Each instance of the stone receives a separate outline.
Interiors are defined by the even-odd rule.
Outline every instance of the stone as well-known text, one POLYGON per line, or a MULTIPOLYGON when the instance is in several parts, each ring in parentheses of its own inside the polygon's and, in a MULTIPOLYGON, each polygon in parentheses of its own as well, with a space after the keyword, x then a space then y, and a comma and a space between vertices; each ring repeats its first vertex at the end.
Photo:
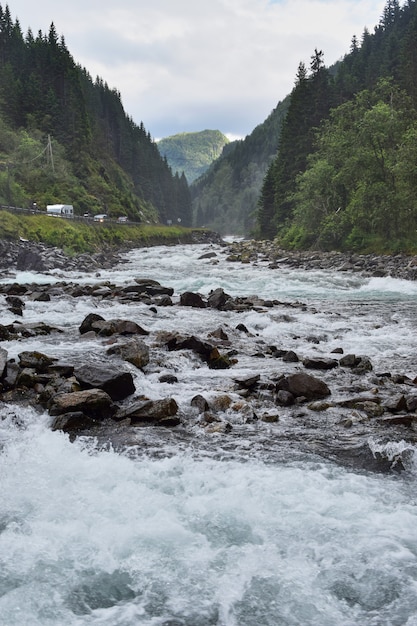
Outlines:
POLYGON ((219 310, 223 308, 226 303, 231 297, 225 293, 222 288, 218 288, 212 291, 211 291, 207 299, 208 306, 219 310))
POLYGON ((21 368, 32 368, 38 372, 45 372, 49 367, 55 363, 58 359, 50 357, 40 352, 36 351, 25 351, 18 355, 19 360, 19 364, 21 368))
POLYGON ((77 391, 69 393, 65 393, 54 395, 49 404, 49 413, 53 416, 60 415, 66 413, 81 412, 93 419, 102 420, 112 417, 116 410, 111 397, 104 391, 100 389, 89 389, 87 390, 77 391))
POLYGON ((8 358, 8 353, 6 349, 2 348, 0 348, 0 378, 2 378, 6 371, 7 362, 8 358))
POLYGON ((297 373, 289 375, 285 378, 287 385, 287 390, 295 397, 305 397, 307 400, 311 400, 326 397, 331 393, 329 388, 325 382, 310 375, 305 373, 297 373))
POLYGON ((80 334, 84 334, 88 332, 93 330, 92 326, 94 322, 101 321, 105 321, 103 317, 98 314, 93 313, 89 313, 84 319, 79 327, 79 330, 80 334))
POLYGON ((60 430, 67 433, 72 433, 88 429, 97 425, 98 421, 86 415, 81 411, 73 411, 57 416, 52 423, 51 428, 54 431, 60 430))
POLYGON ((207 401, 201 394, 198 394, 192 398, 190 403, 192 407, 194 407, 198 409, 200 413, 203 413, 209 410, 209 405, 207 401))
POLYGON ((110 396, 112 400, 122 400, 133 394, 135 390, 132 374, 126 371, 122 371, 118 368, 105 366, 100 366, 93 364, 88 364, 74 369, 74 374, 82 389, 100 389, 110 396))
POLYGON ((336 359, 319 357, 310 357, 303 359, 303 365, 308 369, 313 369, 328 370, 333 368, 338 367, 339 363, 336 359))
POLYGON ((183 292, 180 297, 180 304, 183 306, 187 306, 195 308, 207 308, 207 303, 205 302, 200 294, 192 292, 183 292))
POLYGON ((144 341, 135 336, 124 343, 111 346, 106 352, 111 355, 115 354, 119 355, 122 359, 132 364, 139 369, 143 369, 149 362, 149 348, 144 341))
POLYGON ((120 409, 115 416, 115 419, 120 420, 130 418, 131 425, 150 424, 156 424, 167 426, 173 426, 177 425, 181 422, 177 416, 178 408, 176 401, 172 398, 166 398, 158 400, 151 400, 139 401, 126 408, 120 409))
POLYGON ((135 322, 129 320, 113 319, 112 320, 104 321, 99 320, 92 323, 92 329, 100 336, 110 336, 115 334, 126 335, 131 335, 135 334, 144 335, 148 335, 149 331, 145 330, 135 322))

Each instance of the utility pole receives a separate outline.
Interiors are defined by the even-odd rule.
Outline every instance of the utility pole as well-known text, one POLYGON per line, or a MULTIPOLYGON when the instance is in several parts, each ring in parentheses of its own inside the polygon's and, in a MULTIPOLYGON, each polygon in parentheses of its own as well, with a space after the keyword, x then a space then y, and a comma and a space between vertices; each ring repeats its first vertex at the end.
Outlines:
POLYGON ((47 153, 47 163, 51 165, 52 170, 54 173, 54 163, 52 146, 51 139, 50 135, 48 133, 47 153))

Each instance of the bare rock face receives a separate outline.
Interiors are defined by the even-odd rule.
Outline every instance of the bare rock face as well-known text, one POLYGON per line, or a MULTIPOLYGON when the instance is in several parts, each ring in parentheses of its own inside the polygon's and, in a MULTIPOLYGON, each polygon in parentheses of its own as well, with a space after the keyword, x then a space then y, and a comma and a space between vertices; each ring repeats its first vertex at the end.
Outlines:
POLYGON ((43 259, 41 254, 31 249, 23 248, 18 255, 16 264, 17 270, 22 271, 34 271, 41 272, 45 271, 46 267, 43 259))

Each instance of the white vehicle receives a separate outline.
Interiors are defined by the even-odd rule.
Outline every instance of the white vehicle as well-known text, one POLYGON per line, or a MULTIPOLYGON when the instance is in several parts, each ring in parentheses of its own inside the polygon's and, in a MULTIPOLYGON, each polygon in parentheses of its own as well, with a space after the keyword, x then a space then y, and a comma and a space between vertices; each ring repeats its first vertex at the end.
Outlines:
POLYGON ((47 215, 60 216, 69 218, 74 216, 73 205, 61 204, 56 204, 52 205, 47 205, 46 210, 47 208, 47 215))
POLYGON ((107 214, 99 214, 94 216, 94 221, 97 222, 102 222, 106 221, 108 217, 107 214))

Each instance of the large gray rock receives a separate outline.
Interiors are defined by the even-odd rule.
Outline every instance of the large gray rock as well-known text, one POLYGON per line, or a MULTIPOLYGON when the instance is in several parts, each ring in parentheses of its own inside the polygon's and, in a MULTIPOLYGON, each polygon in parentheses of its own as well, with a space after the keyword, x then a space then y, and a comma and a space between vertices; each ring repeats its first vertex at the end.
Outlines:
POLYGON ((329 388, 325 382, 308 374, 300 372, 300 373, 291 374, 280 381, 277 385, 277 390, 282 389, 291 393, 295 398, 299 397, 303 397, 309 400, 325 397, 331 393, 329 388))
POLYGON ((117 354, 124 360, 134 365, 139 369, 143 369, 149 362, 149 348, 144 341, 135 336, 124 343, 115 345, 110 347, 107 352, 109 354, 117 354))
POLYGON ((135 388, 131 372, 122 371, 118 368, 104 366, 92 365, 88 364, 74 369, 74 374, 82 389, 99 389, 105 392, 114 400, 122 400, 135 392, 135 388))

